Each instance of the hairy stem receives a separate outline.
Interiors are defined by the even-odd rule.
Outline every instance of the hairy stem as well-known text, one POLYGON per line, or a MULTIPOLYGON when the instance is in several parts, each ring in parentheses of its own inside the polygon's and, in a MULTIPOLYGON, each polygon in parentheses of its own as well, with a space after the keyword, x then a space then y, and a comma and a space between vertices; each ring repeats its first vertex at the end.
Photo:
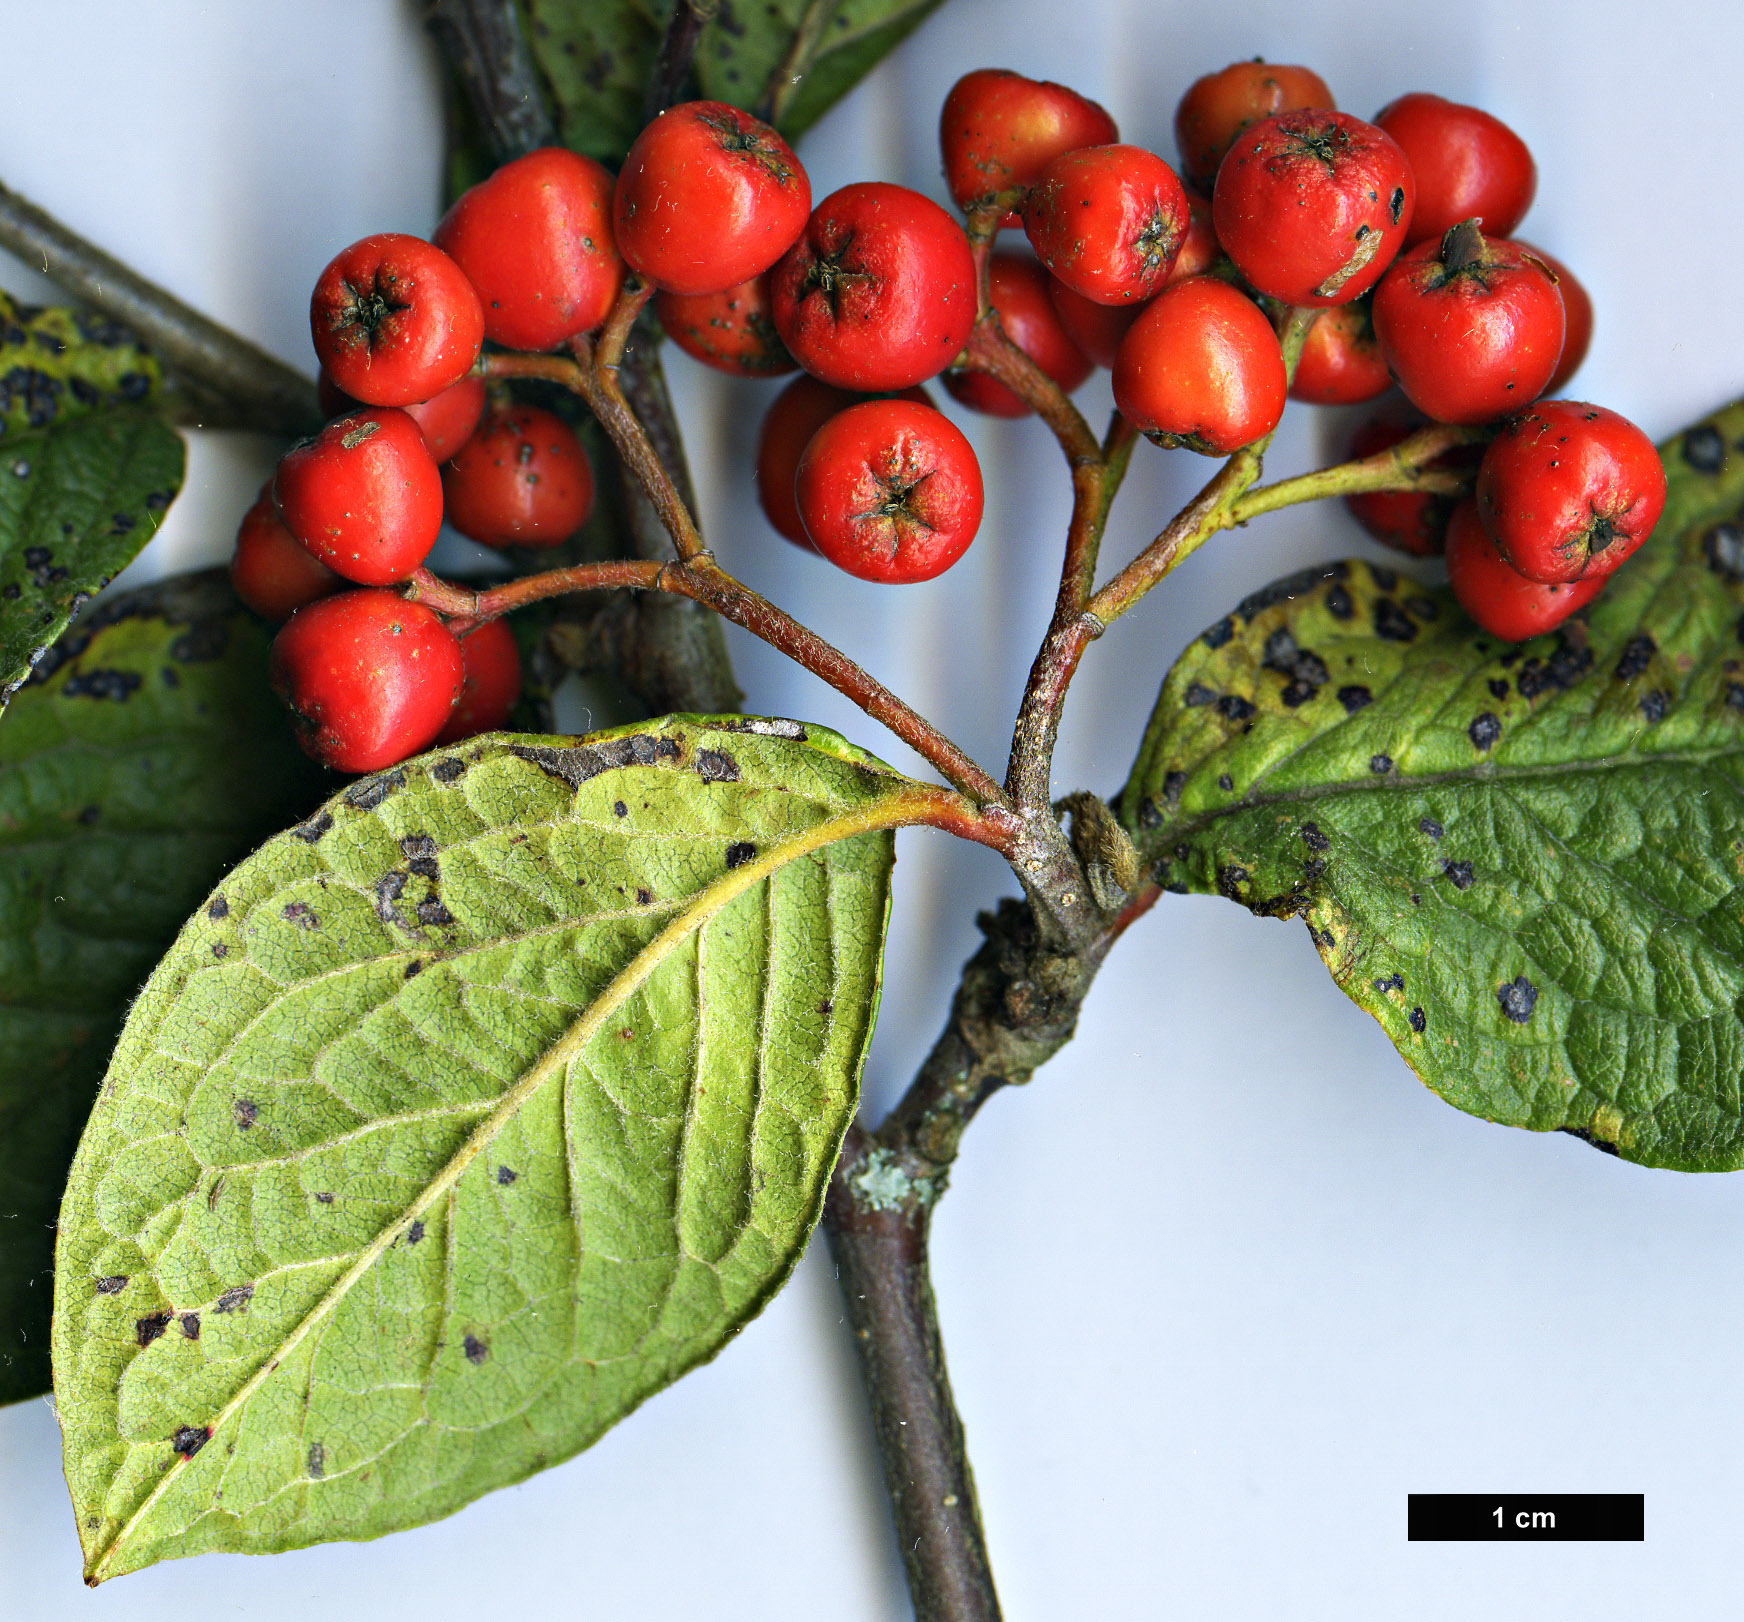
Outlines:
MULTIPOLYGON (((210 393, 223 403, 222 423, 293 437, 314 431, 323 421, 312 382, 264 351, 206 317, 84 239, 39 208, 0 183, 0 246, 54 281, 73 296, 130 329, 169 367, 198 385, 188 398, 195 401, 210 393)), ((187 413, 195 420, 205 420, 196 409, 187 413)))

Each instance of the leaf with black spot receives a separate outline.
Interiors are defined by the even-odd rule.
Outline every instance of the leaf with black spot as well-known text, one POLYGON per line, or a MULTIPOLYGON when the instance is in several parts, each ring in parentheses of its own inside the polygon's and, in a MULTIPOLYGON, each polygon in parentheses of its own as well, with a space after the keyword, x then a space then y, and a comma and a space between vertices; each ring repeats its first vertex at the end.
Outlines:
POLYGON ((1552 635, 1507 648, 1474 627, 1446 592, 1405 584, 1396 571, 1353 562, 1294 577, 1240 606, 1229 639, 1193 642, 1167 678, 1131 780, 1117 802, 1148 869, 1191 891, 1232 895, 1258 914, 1303 917, 1338 985, 1378 1020, 1425 1083, 1460 1109, 1521 1128, 1568 1130, 1642 1164, 1713 1170, 1744 1166, 1744 677, 1737 650, 1744 618, 1744 540, 1735 539, 1744 486, 1744 406, 1735 406, 1664 447, 1669 499, 1658 531, 1590 607, 1552 635), (1330 680, 1306 702, 1290 703, 1274 672, 1304 647, 1324 662, 1330 680), (1252 693, 1257 712, 1237 726, 1216 706, 1188 702, 1196 691, 1252 693), (1410 1005, 1390 988, 1396 972, 1410 983, 1410 1005), (1305 864, 1313 840, 1328 848, 1305 864))

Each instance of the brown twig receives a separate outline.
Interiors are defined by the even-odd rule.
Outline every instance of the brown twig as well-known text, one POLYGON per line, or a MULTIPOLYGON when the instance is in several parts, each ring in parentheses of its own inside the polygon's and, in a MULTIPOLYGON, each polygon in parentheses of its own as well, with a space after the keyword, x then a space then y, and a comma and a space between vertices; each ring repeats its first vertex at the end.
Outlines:
POLYGON ((499 164, 556 142, 558 134, 545 101, 539 74, 521 30, 518 0, 431 0, 427 23, 472 109, 474 118, 499 164))
POLYGON ((649 122, 680 100, 689 77, 691 66, 702 32, 718 13, 720 0, 676 0, 659 48, 644 104, 644 122, 649 122))

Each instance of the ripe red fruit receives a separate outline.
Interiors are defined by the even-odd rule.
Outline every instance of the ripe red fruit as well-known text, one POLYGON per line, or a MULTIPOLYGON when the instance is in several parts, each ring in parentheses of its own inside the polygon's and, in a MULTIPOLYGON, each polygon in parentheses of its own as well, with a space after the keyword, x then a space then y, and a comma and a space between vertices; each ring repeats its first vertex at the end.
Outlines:
POLYGON ((600 163, 563 148, 541 148, 506 164, 457 198, 436 229, 434 241, 455 260, 477 291, 483 310, 484 334, 494 342, 522 351, 544 352, 603 323, 618 292, 625 271, 612 234, 612 176, 600 163))
POLYGON ((957 357, 969 338, 977 307, 974 263, 964 231, 942 208, 916 192, 887 183, 869 182, 847 186, 824 200, 772 275, 771 290, 776 327, 791 353, 808 372, 839 387, 864 391, 904 389, 937 375, 957 357))
POLYGON ((1121 341, 1147 305, 1109 306, 1085 298, 1055 278, 1049 277, 1049 295, 1062 325, 1074 344, 1097 366, 1112 368, 1121 341))
POLYGON ((479 297, 458 265, 439 248, 414 236, 385 232, 365 238, 345 249, 321 272, 312 295, 310 317, 313 342, 321 364, 342 391, 370 405, 401 406, 427 400, 463 378, 476 361, 485 332, 479 297))
MULTIPOLYGON (((483 378, 470 374, 427 401, 402 407, 417 425, 432 459, 439 463, 447 460, 471 436, 482 414, 487 396, 483 378)), ((330 418, 359 409, 360 403, 341 390, 324 370, 317 375, 317 392, 322 413, 330 418)))
POLYGON ((1212 205, 1209 196, 1187 189, 1186 194, 1189 211, 1188 226, 1179 251, 1167 277, 1169 282, 1208 272, 1221 256, 1222 250, 1216 236, 1212 216, 1212 205))
POLYGON ((278 464, 273 495, 286 527, 316 557, 344 578, 364 585, 385 585, 406 578, 424 561, 442 524, 443 508, 441 477, 415 422, 404 411, 373 406, 334 420, 313 437, 294 446, 278 464))
POLYGON ((1645 541, 1660 517, 1666 498, 1666 476, 1655 447, 1641 430, 1615 412, 1586 402, 1542 401, 1511 419, 1485 451, 1474 491, 1485 529, 1511 566, 1530 579, 1550 583, 1612 574, 1645 541))
POLYGON ((1023 209, 1024 230, 1041 261, 1057 279, 1092 301, 1112 305, 1142 303, 1164 284, 1188 232, 1189 211, 1185 192, 1173 170, 1158 156, 1134 146, 1104 145, 1070 151, 1051 161, 1038 175, 1023 209))
POLYGON ((1456 227, 1438 242, 1424 242, 1405 253, 1385 276, 1373 299, 1373 323, 1393 375, 1407 397, 1434 420, 1476 425, 1523 407, 1543 392, 1558 364, 1565 337, 1564 305, 1550 272, 1535 255, 1510 242, 1486 240, 1472 221, 1456 227))
POLYGON ((1347 302, 1374 287, 1404 243, 1413 214, 1415 183, 1405 155, 1385 131, 1336 111, 1304 110, 1283 113, 1251 126, 1231 148, 1219 170, 1213 194, 1213 221, 1218 241, 1245 278, 1260 292, 1294 305, 1327 306, 1347 302))
POLYGON ((316 558, 285 528, 272 501, 270 479, 242 520, 229 570, 232 585, 242 602, 264 618, 276 623, 287 619, 297 608, 343 588, 346 582, 316 558))
POLYGON ((440 618, 428 608, 385 590, 360 590, 328 597, 298 610, 275 637, 268 666, 271 687, 291 708, 293 729, 303 751, 324 764, 345 772, 366 772, 390 766, 430 745, 446 722, 462 689, 463 661, 459 644, 440 618))
POLYGON ((718 292, 760 275, 784 254, 804 229, 811 206, 810 179, 789 146, 769 125, 722 102, 698 101, 673 106, 642 130, 628 152, 615 189, 614 222, 618 249, 633 271, 661 289, 689 295, 718 292))
POLYGON ((664 331, 682 350, 707 366, 732 375, 759 377, 779 375, 797 369, 797 363, 783 344, 774 326, 767 273, 717 293, 686 295, 661 291, 655 298, 655 308, 664 331))
POLYGON ((1184 175, 1191 186, 1209 193, 1222 160, 1237 136, 1256 122, 1286 111, 1305 109, 1335 110, 1336 104, 1323 79, 1305 67, 1267 63, 1257 60, 1238 62, 1196 81, 1183 96, 1175 115, 1175 132, 1184 175))
POLYGON ((506 724, 520 696, 522 672, 520 657, 514 634, 504 619, 486 621, 457 638, 463 661, 463 684, 458 702, 433 742, 439 745, 457 742, 487 732, 501 730, 506 724))
MULTIPOLYGON (((771 403, 760 427, 755 462, 755 481, 760 504, 771 525, 787 540, 808 551, 814 550, 799 513, 794 493, 795 478, 800 458, 815 433, 826 421, 851 406, 866 403, 868 396, 838 389, 804 374, 788 384, 771 403)), ((931 409, 934 404, 923 388, 913 387, 894 397, 931 409)))
MULTIPOLYGON (((1008 70, 987 69, 971 72, 958 81, 945 100, 940 116, 940 139, 946 181, 955 202, 966 212, 1003 194, 1030 187, 1044 166, 1062 153, 1081 147, 1113 143, 1119 139, 1116 123, 1100 105, 1057 83, 1031 80, 1008 70)), ((1015 226, 1017 218, 1008 212, 1002 223, 1015 226)))
POLYGON ((908 401, 888 400, 857 404, 831 418, 815 433, 800 460, 795 483, 796 503, 816 551, 858 578, 892 583, 911 583, 932 579, 950 567, 971 544, 981 520, 984 496, 979 464, 965 436, 940 413, 908 401))
POLYGON ((595 482, 585 450, 569 425, 553 413, 537 407, 516 405, 489 414, 466 445, 441 472, 448 520, 463 535, 488 546, 550 547, 562 543, 579 529, 592 510, 595 482))
POLYGON ((1594 306, 1585 288, 1568 268, 1559 260, 1531 244, 1517 240, 1515 244, 1521 251, 1541 259, 1555 275, 1565 311, 1565 336, 1561 358, 1543 392, 1548 395, 1557 394, 1583 363, 1590 346, 1594 321, 1594 306))
MULTIPOLYGON (((1049 274, 1028 257, 1002 253, 992 256, 989 266, 989 298, 1006 335, 1067 393, 1081 386, 1092 370, 1092 363, 1072 341, 1049 297, 1049 274)), ((1029 408, 1005 385, 982 373, 947 373, 944 386, 955 399, 977 411, 998 417, 1019 418, 1029 414, 1029 408)))
MULTIPOLYGON (((1443 552, 1449 518, 1458 497, 1417 491, 1367 492, 1345 498, 1347 507, 1372 537, 1396 550, 1415 556, 1435 555, 1443 552)), ((1426 425, 1426 420, 1406 407, 1396 406, 1381 410, 1363 422, 1352 435, 1347 454, 1350 460, 1362 460, 1399 443, 1426 425)), ((1475 472, 1482 453, 1481 446, 1457 445, 1434 460, 1433 467, 1475 472)))
POLYGON ((1113 393, 1121 414, 1160 443, 1188 448, 1205 454, 1226 455, 1265 436, 1277 426, 1285 404, 1287 383, 1281 347, 1273 328, 1260 308, 1229 283, 1213 277, 1196 277, 1166 287, 1142 313, 1120 345, 1113 373, 1113 393))
POLYGON ((1456 103, 1429 93, 1410 93, 1391 102, 1374 119, 1405 151, 1417 183, 1417 202, 1406 246, 1441 235, 1464 219, 1477 217, 1489 236, 1509 237, 1530 207, 1536 189, 1536 168, 1526 144, 1505 124, 1480 108, 1456 103))
POLYGON ((1377 398, 1389 389, 1392 381, 1373 328, 1369 301, 1365 298, 1323 312, 1309 330, 1289 392, 1292 399, 1323 405, 1351 405, 1377 398))
POLYGON ((1519 642, 1552 630, 1599 595, 1609 577, 1596 575, 1568 583, 1545 584, 1529 580, 1508 565, 1485 531, 1475 501, 1468 498, 1457 504, 1448 523, 1446 550, 1449 583, 1465 612, 1485 630, 1507 642, 1519 642))

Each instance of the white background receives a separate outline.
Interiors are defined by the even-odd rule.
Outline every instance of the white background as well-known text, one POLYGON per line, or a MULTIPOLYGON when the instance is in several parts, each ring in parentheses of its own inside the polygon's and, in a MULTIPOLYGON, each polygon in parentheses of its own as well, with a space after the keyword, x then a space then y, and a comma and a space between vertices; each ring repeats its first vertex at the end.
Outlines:
MULTIPOLYGON (((1515 1134, 1454 1113, 1417 1085, 1374 1025, 1334 990, 1300 925, 1264 923, 1221 901, 1168 898, 1121 947, 1087 1005, 1079 1042, 1027 1090, 997 1097, 974 1128, 936 1225, 936 1287, 1007 1615, 1016 1618, 1620 1618, 1735 1615, 1743 1567, 1744 1409, 1737 1376, 1744 1179, 1683 1177, 1624 1166, 1567 1137, 1515 1134), (1645 1545, 1407 1545, 1407 1491, 1645 1491, 1645 1545)), ((1515 126, 1538 155, 1542 197, 1522 231, 1576 268, 1599 305, 1595 349, 1575 389, 1663 434, 1744 390, 1744 217, 1738 112, 1744 17, 1734 5, 1270 3, 1211 8, 1132 0, 954 0, 803 144, 817 196, 857 178, 897 179, 943 197, 933 136, 941 97, 961 72, 992 64, 1068 81, 1110 108, 1126 137, 1171 155, 1171 111, 1190 79, 1250 54, 1313 64, 1357 115, 1418 88, 1481 103, 1515 126)), ((46 1402, 0 1411, 0 1613, 23 1618, 285 1617, 902 1618, 907 1605, 827 1257, 817 1244, 783 1297, 713 1364, 656 1399, 580 1458, 436 1525, 373 1544, 166 1565, 87 1594, 46 1402)), ((307 369, 306 294, 323 262, 360 234, 434 225, 440 128, 432 58, 411 4, 392 0, 10 1, 0 113, 0 177, 198 306, 307 369)), ((1062 464, 1039 425, 966 422, 990 478, 989 519, 970 556, 940 583, 888 590, 851 581, 773 537, 754 508, 746 465, 765 385, 731 386, 673 358, 708 534, 726 563, 889 679, 987 764, 1003 760, 1011 710, 1048 608, 1068 498, 1062 464)), ((1366 548, 1341 510, 1285 514, 1211 545, 1089 653, 1068 713, 1057 787, 1118 787, 1161 672, 1186 641, 1250 589, 1305 563, 1366 548)), ((987 853, 905 834, 884 1015, 866 1077, 874 1113, 893 1099, 939 1025, 975 910, 1012 886, 987 853)), ((189 483, 145 569, 218 561, 273 452, 264 440, 195 434, 189 483)), ((824 722, 906 766, 903 749, 809 678, 735 636, 750 708, 824 722)), ((1130 557, 1208 468, 1142 445, 1109 537, 1110 563, 1130 557)), ((1339 426, 1296 407, 1273 464, 1292 471, 1333 446, 1339 426)), ((0 260, 0 283, 41 296, 45 285, 0 260)), ((1081 395, 1096 419, 1108 408, 1103 377, 1081 395)))

